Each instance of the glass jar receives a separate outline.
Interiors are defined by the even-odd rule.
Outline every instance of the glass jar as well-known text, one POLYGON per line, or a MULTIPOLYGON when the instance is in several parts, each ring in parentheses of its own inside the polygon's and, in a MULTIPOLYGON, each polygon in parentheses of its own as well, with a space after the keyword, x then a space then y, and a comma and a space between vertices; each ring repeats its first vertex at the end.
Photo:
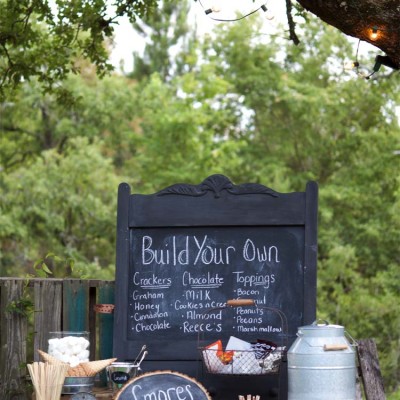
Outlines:
POLYGON ((89 339, 89 332, 85 331, 81 332, 65 331, 60 331, 56 332, 49 332, 48 349, 48 354, 68 364, 72 367, 74 367, 81 363, 89 361, 89 348, 90 344, 89 339))

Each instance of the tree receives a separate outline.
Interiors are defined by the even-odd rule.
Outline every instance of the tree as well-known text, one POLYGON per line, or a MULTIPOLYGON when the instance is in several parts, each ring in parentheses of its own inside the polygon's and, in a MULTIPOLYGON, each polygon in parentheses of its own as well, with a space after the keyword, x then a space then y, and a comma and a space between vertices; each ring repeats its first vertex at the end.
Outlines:
POLYGON ((47 0, 0 0, 0 100, 4 99, 10 95, 14 89, 20 86, 22 82, 36 78, 42 83, 44 92, 57 91, 61 97, 66 92, 59 88, 60 82, 64 81, 70 72, 77 73, 79 69, 77 62, 79 58, 89 59, 96 67, 100 77, 113 68, 108 61, 108 52, 105 46, 105 39, 111 39, 118 17, 128 16, 132 22, 138 17, 143 17, 156 6, 157 0, 144 1, 140 0, 116 0, 111 8, 107 0, 80 0, 72 2, 68 0, 56 0, 53 7, 47 0))
POLYGON ((11 102, 0 104, 0 166, 5 171, 10 171, 28 164, 38 157, 43 151, 54 149, 60 154, 64 153, 70 140, 77 137, 85 137, 92 141, 101 138, 108 149, 108 156, 112 157, 115 167, 122 166, 124 159, 134 156, 135 152, 132 142, 132 134, 130 125, 135 117, 136 101, 136 92, 134 88, 134 82, 127 83, 122 76, 114 76, 98 79, 92 71, 89 75, 81 76, 71 76, 64 84, 65 89, 69 91, 75 99, 75 103, 67 107, 62 103, 57 102, 55 94, 42 94, 38 83, 33 81, 29 84, 24 84, 11 102))
POLYGON ((50 252, 59 256, 73 258, 80 267, 97 266, 97 272, 91 271, 95 275, 113 264, 113 248, 115 241, 115 230, 109 228, 114 225, 116 210, 116 189, 120 180, 114 172, 110 159, 102 156, 100 142, 90 144, 88 139, 80 137, 70 141, 64 154, 59 154, 56 149, 46 150, 30 164, 28 168, 21 167, 4 176, 0 183, 1 190, 0 237, 0 269, 2 277, 12 274, 19 276, 32 271, 33 262, 50 252))
MULTIPOLYGON (((187 18, 190 8, 189 3, 185 1, 175 3, 163 1, 160 5, 153 13, 137 21, 133 26, 141 35, 146 43, 142 57, 138 52, 134 52, 134 68, 129 77, 139 80, 157 71, 164 80, 171 77, 179 66, 179 58, 183 53, 182 49, 188 50, 190 42, 187 37, 189 30, 189 23, 187 18)), ((191 34, 195 37, 196 31, 192 30, 191 34)))
MULTIPOLYGON (((139 17, 149 17, 161 2, 157 0, 116 0, 111 8, 107 0, 80 0, 72 2, 67 0, 57 0, 53 8, 47 0, 0 0, 0 101, 10 97, 15 89, 21 86, 22 82, 36 78, 40 81, 43 92, 55 91, 64 102, 71 101, 70 94, 61 87, 69 73, 78 73, 79 67, 78 58, 89 59, 96 67, 97 73, 101 76, 113 69, 108 62, 106 42, 111 39, 119 17, 128 16, 133 23, 139 17)), ((339 2, 335 0, 323 1, 298 0, 298 4, 314 13, 324 21, 336 27, 346 34, 371 43, 384 51, 387 56, 379 58, 379 62, 397 69, 400 67, 400 45, 398 23, 398 3, 392 0, 365 0, 361 1, 347 0, 339 2), (376 28, 377 37, 373 38, 372 33, 376 28)), ((292 13, 292 0, 286 0, 289 25, 291 38, 298 44, 292 13)), ((164 1, 163 8, 173 7, 170 1, 164 1)), ((147 68, 145 61, 141 67, 147 68)))

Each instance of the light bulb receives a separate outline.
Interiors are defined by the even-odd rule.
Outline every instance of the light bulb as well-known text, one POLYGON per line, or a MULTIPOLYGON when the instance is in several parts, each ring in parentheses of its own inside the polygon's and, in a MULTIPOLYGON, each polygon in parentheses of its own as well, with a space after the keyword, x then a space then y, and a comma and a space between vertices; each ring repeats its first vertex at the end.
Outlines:
POLYGON ((211 6, 211 7, 205 10, 205 14, 208 15, 212 13, 217 13, 221 11, 221 7, 219 3, 216 0, 211 6))
POLYGON ((360 65, 359 64, 357 61, 347 61, 346 63, 345 61, 343 68, 344 66, 344 70, 352 70, 360 65))
POLYGON ((370 36, 371 41, 372 40, 376 40, 378 37, 378 29, 375 25, 372 29, 370 36))
POLYGON ((274 15, 270 12, 269 12, 267 7, 266 4, 264 4, 260 7, 261 9, 264 13, 265 14, 265 18, 268 20, 272 20, 274 19, 274 15))
POLYGON ((222 7, 221 5, 221 1, 219 0, 213 0, 212 3, 211 8, 214 13, 217 13, 221 11, 222 7))

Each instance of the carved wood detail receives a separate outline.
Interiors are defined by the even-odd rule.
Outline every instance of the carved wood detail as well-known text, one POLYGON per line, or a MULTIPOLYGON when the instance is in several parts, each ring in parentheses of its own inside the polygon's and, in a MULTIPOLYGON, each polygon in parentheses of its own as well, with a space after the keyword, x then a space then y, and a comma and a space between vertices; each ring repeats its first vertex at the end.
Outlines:
POLYGON ((213 192, 215 197, 220 199, 222 191, 226 190, 229 194, 234 195, 262 194, 269 195, 273 197, 279 197, 279 194, 273 190, 263 185, 255 183, 248 183, 237 185, 233 184, 226 176, 219 174, 208 176, 200 185, 184 184, 175 184, 164 189, 158 192, 156 196, 173 195, 180 195, 198 197, 203 196, 208 192, 213 192))

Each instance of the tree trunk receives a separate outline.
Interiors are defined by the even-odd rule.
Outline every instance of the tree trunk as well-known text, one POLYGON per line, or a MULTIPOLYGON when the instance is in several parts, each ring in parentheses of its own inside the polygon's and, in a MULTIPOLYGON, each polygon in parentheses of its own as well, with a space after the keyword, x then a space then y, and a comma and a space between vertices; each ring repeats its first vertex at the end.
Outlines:
POLYGON ((391 68, 400 69, 400 29, 399 25, 400 15, 400 4, 398 0, 297 0, 300 5, 317 16, 322 20, 331 25, 337 28, 344 33, 370 43, 385 52, 387 56, 385 65, 391 64, 391 68), (375 39, 373 33, 374 29, 376 33, 375 39))

